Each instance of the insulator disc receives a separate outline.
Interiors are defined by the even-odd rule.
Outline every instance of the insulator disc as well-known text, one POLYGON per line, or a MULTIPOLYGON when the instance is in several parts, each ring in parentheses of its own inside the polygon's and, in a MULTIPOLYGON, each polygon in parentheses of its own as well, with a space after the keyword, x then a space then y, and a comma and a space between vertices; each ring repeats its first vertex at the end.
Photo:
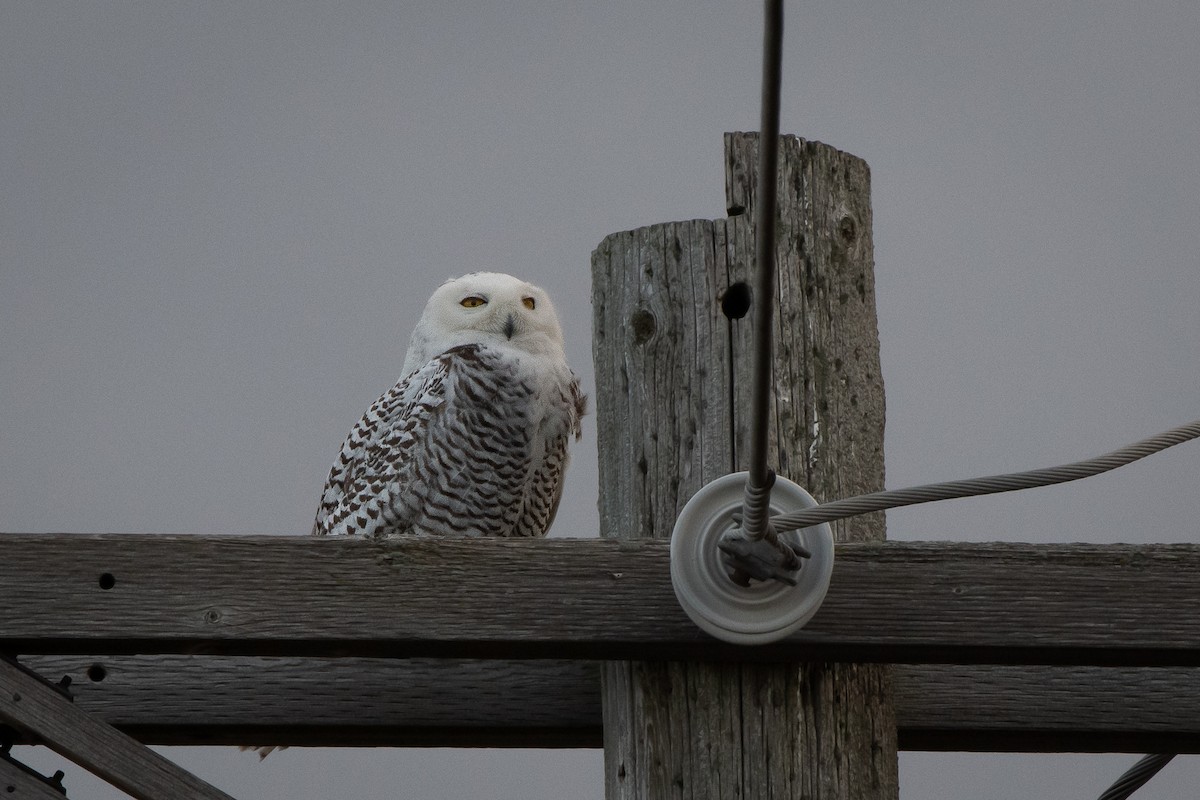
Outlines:
MULTIPOLYGON (((674 527, 670 549, 671 577, 677 599, 687 614, 701 629, 722 640, 737 644, 765 644, 781 639, 806 624, 820 607, 828 588, 833 569, 834 543, 831 528, 827 523, 781 534, 788 542, 798 542, 812 554, 796 575, 796 587, 772 579, 743 587, 731 581, 717 543, 723 534, 736 528, 733 517, 741 513, 748 472, 726 475, 705 486, 687 502, 674 527)), ((772 516, 818 505, 805 489, 779 476, 771 491, 770 509, 772 516)))

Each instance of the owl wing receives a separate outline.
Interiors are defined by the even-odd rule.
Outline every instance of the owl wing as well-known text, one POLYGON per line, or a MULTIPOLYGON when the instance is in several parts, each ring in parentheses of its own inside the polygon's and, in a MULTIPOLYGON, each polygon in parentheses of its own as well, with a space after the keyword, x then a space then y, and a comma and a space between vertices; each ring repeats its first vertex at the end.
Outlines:
POLYGON ((326 481, 312 531, 313 535, 327 535, 352 512, 361 511, 361 506, 352 509, 352 500, 373 485, 381 489, 383 480, 394 474, 415 440, 413 430, 427 426, 445 400, 445 382, 452 365, 451 353, 446 353, 405 376, 373 403, 348 435, 326 481))
POLYGON ((522 521, 519 527, 527 535, 540 536, 545 534, 553 524, 562 499, 565 472, 569 463, 568 440, 572 437, 577 440, 582 436, 581 421, 587 410, 587 397, 582 393, 577 379, 572 373, 569 381, 550 402, 551 407, 545 417, 549 424, 544 426, 545 446, 545 457, 532 476, 522 521))

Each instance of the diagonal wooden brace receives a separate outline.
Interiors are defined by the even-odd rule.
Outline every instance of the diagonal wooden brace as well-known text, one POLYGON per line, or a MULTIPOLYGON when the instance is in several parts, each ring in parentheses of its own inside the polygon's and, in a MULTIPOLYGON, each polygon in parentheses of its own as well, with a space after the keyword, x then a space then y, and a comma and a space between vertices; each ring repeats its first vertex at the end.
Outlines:
POLYGON ((0 793, 5 797, 17 798, 21 800, 64 800, 65 794, 48 779, 24 767, 5 753, 0 753, 0 793))
POLYGON ((69 698, 56 688, 9 660, 0 658, 0 721, 35 737, 55 751, 139 800, 234 800, 228 796, 127 735, 74 706, 69 698))

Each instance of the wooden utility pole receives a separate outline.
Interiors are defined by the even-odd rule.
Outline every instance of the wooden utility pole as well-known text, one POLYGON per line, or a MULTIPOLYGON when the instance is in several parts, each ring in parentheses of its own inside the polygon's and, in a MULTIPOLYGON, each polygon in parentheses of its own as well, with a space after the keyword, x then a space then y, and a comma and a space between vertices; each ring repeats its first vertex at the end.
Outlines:
MULTIPOLYGON (((752 281, 754 232, 751 226, 758 138, 752 134, 725 135, 727 219, 660 224, 608 236, 593 254, 594 350, 600 454, 601 532, 605 537, 668 538, 680 509, 699 488, 721 475, 746 468, 753 304, 747 296, 752 281)), ((845 798, 897 798, 896 728, 889 667, 876 665, 670 662, 608 662, 602 670, 606 784, 608 800, 657 800, 661 798, 845 798)), ((818 143, 783 136, 780 151, 777 297, 770 465, 823 501, 883 489, 883 398, 874 294, 869 171, 864 161, 818 143)), ((838 542, 883 540, 883 515, 847 519, 833 526, 838 542)))

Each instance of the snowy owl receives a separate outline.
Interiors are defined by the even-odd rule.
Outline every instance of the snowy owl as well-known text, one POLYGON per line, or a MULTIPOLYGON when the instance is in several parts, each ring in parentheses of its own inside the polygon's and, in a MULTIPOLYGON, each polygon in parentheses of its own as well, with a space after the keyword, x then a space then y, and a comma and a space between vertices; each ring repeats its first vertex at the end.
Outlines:
MULTIPOLYGON (((553 306, 544 290, 506 274, 480 272, 447 281, 433 293, 416 325, 398 382, 371 406, 349 434, 328 476, 312 531, 313 535, 543 536, 553 522, 561 496, 570 437, 579 438, 586 399, 565 359, 561 329, 553 306)), ((265 757, 278 746, 243 747, 265 757)))
POLYGON ((578 439, 586 399, 565 359, 561 329, 553 306, 544 290, 506 274, 477 272, 447 281, 433 293, 414 329, 399 381, 373 404, 349 434, 328 476, 312 531, 313 535, 543 536, 552 524, 560 501, 570 436, 578 439))

